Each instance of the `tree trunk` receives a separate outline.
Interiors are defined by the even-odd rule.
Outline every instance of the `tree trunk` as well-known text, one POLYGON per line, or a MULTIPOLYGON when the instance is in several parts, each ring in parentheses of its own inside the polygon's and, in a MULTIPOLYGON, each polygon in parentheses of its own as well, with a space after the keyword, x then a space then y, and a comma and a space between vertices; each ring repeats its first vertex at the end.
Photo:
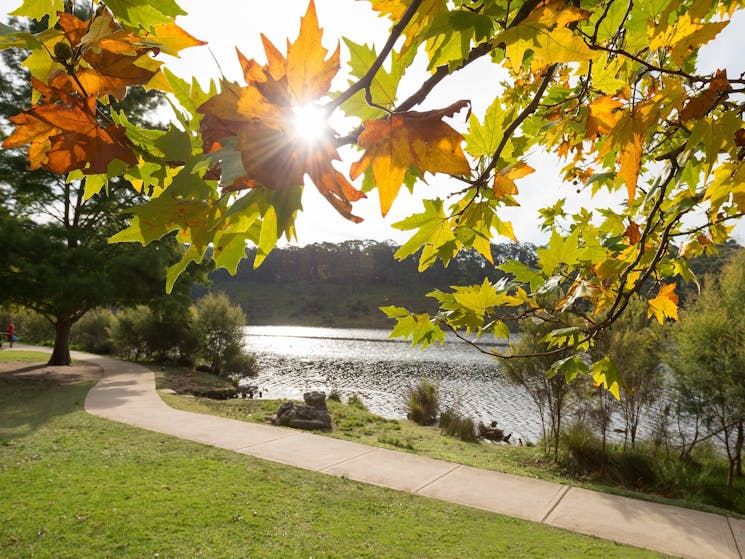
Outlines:
POLYGON ((48 364, 54 366, 67 366, 71 365, 71 361, 69 344, 71 328, 73 323, 69 318, 64 318, 58 320, 55 324, 55 339, 53 351, 48 364))
POLYGON ((736 476, 743 477, 742 464, 742 451, 745 440, 744 424, 741 421, 737 426, 737 436, 735 446, 736 476))
POLYGON ((735 462, 734 458, 729 460, 729 465, 727 478, 727 482, 726 487, 731 488, 733 484, 734 475, 735 467, 735 462))

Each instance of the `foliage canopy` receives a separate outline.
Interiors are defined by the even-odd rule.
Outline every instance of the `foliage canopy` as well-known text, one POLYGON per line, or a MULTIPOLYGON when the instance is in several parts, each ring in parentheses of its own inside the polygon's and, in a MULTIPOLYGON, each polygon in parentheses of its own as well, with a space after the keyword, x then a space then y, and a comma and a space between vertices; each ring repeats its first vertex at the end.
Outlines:
MULTIPOLYGON (((454 187, 447 198, 424 199, 422 211, 393 225, 412 234, 395 256, 402 259, 418 253, 421 271, 440 259, 445 265, 462 249, 475 249, 491 260, 490 241, 498 237, 515 238, 511 224, 502 218, 504 208, 520 203, 521 179, 533 172, 527 157, 536 152, 552 154, 565 162, 560 179, 594 194, 606 189, 624 201, 612 207, 566 212, 563 201, 539 210, 541 227, 552 234, 535 268, 511 262, 502 266, 514 279, 433 292, 441 308, 435 317, 390 307, 385 311, 399 322, 394 332, 424 345, 441 338, 444 329, 503 336, 507 319, 537 318, 557 325, 546 341, 557 356, 569 346, 581 350, 618 318, 634 295, 650 289, 648 315, 659 321, 677 318, 676 278, 693 279, 685 258, 713 249, 726 238, 745 207, 744 77, 727 75, 727 67, 708 75, 697 72, 698 49, 717 37, 743 3, 739 0, 570 1, 371 0, 371 9, 391 21, 390 36, 380 52, 345 37, 351 81, 345 92, 329 93, 340 66, 341 41, 332 52, 322 45, 323 33, 311 0, 297 36, 283 51, 263 36, 265 64, 237 52, 245 83, 213 82, 206 91, 173 75, 157 57, 203 44, 174 23, 181 10, 173 1, 92 3, 97 9, 88 20, 71 14, 72 2, 26 2, 12 14, 47 20, 50 28, 35 34, 1 27, 0 47, 26 48, 34 93, 31 107, 14 117, 15 131, 3 142, 5 147, 27 146, 30 166, 85 179, 87 196, 95 195, 113 176, 123 176, 148 197, 112 241, 147 244, 175 230, 189 248, 183 259, 169 270, 168 289, 190 262, 202 260, 211 245, 217 266, 235 271, 249 241, 259 247, 254 265, 259 265, 281 237, 294 238, 305 174, 341 216, 359 222, 352 205, 377 187, 384 215, 395 202, 402 185, 417 189, 427 174, 451 174, 454 187), (487 59, 508 75, 501 93, 484 114, 471 114, 468 99, 456 99, 436 110, 414 111, 451 74, 466 72, 476 59, 487 59), (137 84, 169 93, 177 106, 178 123, 163 131, 139 127, 122 111, 102 112, 101 107, 137 84), (294 126, 294 110, 311 103, 356 119, 357 127, 343 133, 326 125, 315 144, 303 142, 294 126), (426 56, 430 73, 411 96, 401 99, 397 87, 417 56, 426 56), (364 150, 347 177, 333 165, 344 144, 364 150), (466 114, 467 128, 459 131, 445 119, 466 114), (561 314, 579 316, 580 323, 562 324, 561 314)), ((609 388, 618 382, 614 369, 599 362, 587 370, 609 388)), ((562 362, 564 375, 588 367, 580 359, 562 362)))

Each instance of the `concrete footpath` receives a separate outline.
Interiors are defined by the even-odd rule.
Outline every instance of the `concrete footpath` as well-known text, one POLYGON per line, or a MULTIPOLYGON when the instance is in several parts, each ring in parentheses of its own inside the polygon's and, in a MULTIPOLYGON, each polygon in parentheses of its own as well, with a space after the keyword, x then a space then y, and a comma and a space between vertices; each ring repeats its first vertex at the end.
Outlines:
POLYGON ((745 547, 745 521, 708 513, 605 494, 545 481, 495 472, 288 429, 175 410, 164 403, 156 392, 154 373, 136 364, 73 351, 73 358, 97 364, 105 370, 105 377, 90 390, 85 403, 86 410, 93 415, 162 433, 309 470, 350 479, 537 522, 581 533, 683 557, 701 559, 742 559, 742 551, 745 547))

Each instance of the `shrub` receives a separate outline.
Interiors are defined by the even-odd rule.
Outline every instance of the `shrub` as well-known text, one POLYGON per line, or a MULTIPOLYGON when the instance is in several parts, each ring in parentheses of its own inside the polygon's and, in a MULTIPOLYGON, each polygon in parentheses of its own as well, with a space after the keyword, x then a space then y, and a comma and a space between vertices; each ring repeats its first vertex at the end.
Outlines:
POLYGON ((582 421, 573 421, 567 429, 563 431, 561 436, 564 448, 566 452, 564 459, 564 465, 570 475, 578 477, 590 475, 600 471, 602 463, 602 453, 601 444, 596 435, 582 421))
POLYGON ((332 389, 327 397, 327 399, 332 401, 341 402, 341 394, 338 389, 334 388, 335 389, 332 389))
POLYGON ((223 374, 229 376, 233 376, 241 378, 248 377, 254 377, 258 375, 259 371, 258 363, 255 355, 242 352, 231 356, 226 361, 223 368, 223 374))
POLYGON ((126 359, 138 359, 145 356, 147 352, 147 345, 145 336, 146 324, 150 318, 151 312, 149 308, 144 306, 136 306, 138 307, 123 309, 116 314, 116 321, 113 326, 111 336, 115 353, 126 359))
POLYGON ((442 433, 449 436, 456 437, 465 442, 478 442, 478 437, 476 433, 476 428, 474 420, 468 417, 462 416, 452 409, 448 409, 441 414, 440 421, 440 428, 442 433))
POLYGON ((363 410, 367 410, 367 408, 360 398, 355 392, 349 396, 347 401, 347 405, 363 410))
POLYGON ((142 322, 142 330, 147 354, 159 362, 171 361, 187 365, 193 365, 197 354, 199 341, 192 322, 191 314, 187 309, 175 308, 159 312, 149 312, 142 322))
POLYGON ((243 328, 246 322, 245 315, 240 307, 232 305, 227 295, 223 293, 210 293, 197 301, 194 311, 194 322, 199 341, 199 355, 207 362, 213 374, 222 374, 225 363, 235 356, 242 354, 243 336, 243 328))
POLYGON ((71 344, 85 351, 100 354, 110 354, 114 352, 114 343, 112 342, 111 333, 116 323, 116 319, 113 312, 108 309, 95 309, 85 314, 80 320, 72 326, 70 340, 71 344))
POLYGON ((436 424, 437 415, 439 408, 439 390, 437 385, 426 379, 421 379, 416 385, 409 387, 406 404, 407 412, 407 418, 420 425, 427 426, 436 424))

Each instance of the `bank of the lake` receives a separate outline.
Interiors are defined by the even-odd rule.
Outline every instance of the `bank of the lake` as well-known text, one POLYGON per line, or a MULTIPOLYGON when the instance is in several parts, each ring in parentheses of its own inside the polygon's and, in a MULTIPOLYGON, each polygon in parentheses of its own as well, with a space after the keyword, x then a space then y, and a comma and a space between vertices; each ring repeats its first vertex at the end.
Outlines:
MULTIPOLYGON (((501 375, 498 361, 475 350, 452 335, 447 336, 444 345, 435 344, 425 349, 413 348, 409 342, 389 339, 390 331, 381 329, 352 329, 284 326, 254 326, 245 328, 245 349, 257 355, 261 371, 259 377, 248 382, 259 385, 264 397, 275 399, 302 399, 302 394, 309 390, 337 391, 345 398, 356 393, 372 412, 388 418, 402 418, 406 417, 405 396, 408 388, 423 378, 438 382, 443 408, 455 406, 464 414, 486 423, 494 420, 507 431, 526 440, 537 440, 540 435, 540 422, 527 395, 518 387, 506 383, 501 375)), ((494 342, 492 348, 503 351, 507 348, 494 342)))

